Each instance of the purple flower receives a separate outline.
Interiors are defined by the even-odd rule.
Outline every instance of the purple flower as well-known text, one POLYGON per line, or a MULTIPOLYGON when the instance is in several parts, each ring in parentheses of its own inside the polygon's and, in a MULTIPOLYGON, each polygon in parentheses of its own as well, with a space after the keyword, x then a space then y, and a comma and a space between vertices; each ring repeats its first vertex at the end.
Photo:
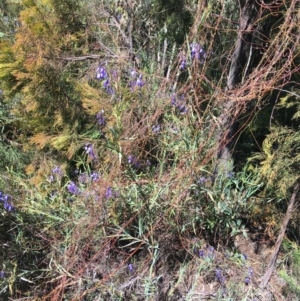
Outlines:
POLYGON ((200 44, 196 43, 192 43, 191 45, 190 43, 190 51, 191 59, 193 60, 195 59, 201 61, 202 63, 207 56, 206 53, 200 44))
POLYGON ((207 182, 207 178, 203 177, 202 177, 196 182, 200 185, 202 185, 206 183, 207 182))
POLYGON ((216 273, 215 274, 218 280, 221 284, 223 284, 225 280, 225 278, 223 274, 221 269, 217 268, 216 271, 216 273))
POLYGON ((234 176, 234 172, 228 172, 226 176, 228 177, 226 178, 233 178, 234 176))
POLYGON ((103 109, 99 111, 96 116, 97 121, 99 125, 104 126, 105 126, 106 122, 104 114, 104 110, 103 109))
POLYGON ((10 212, 14 210, 15 209, 13 205, 11 203, 11 196, 7 194, 3 194, 2 190, 1 192, 0 190, 0 202, 4 203, 3 204, 4 209, 8 212, 10 212))
POLYGON ((251 276, 252 278, 253 270, 250 266, 248 269, 248 274, 250 278, 251 276))
POLYGON ((97 158, 95 153, 94 150, 93 146, 90 144, 86 144, 84 147, 85 152, 88 156, 89 157, 93 160, 96 160, 97 158))
POLYGON ((132 69, 130 72, 130 76, 133 78, 135 78, 137 74, 136 70, 132 69))
POLYGON ((179 70, 182 71, 186 69, 186 64, 187 66, 186 61, 187 60, 182 60, 179 67, 179 70))
POLYGON ((144 82, 142 79, 142 75, 139 75, 139 76, 136 82, 136 85, 141 88, 142 87, 143 87, 145 83, 144 82))
POLYGON ((8 212, 9 212, 13 211, 14 207, 11 203, 8 202, 4 202, 4 209, 8 212))
POLYGON ((160 124, 155 124, 157 125, 153 125, 152 128, 152 132, 155 133, 159 133, 161 129, 161 128, 160 124))
POLYGON ((130 154, 127 158, 128 162, 128 164, 135 168, 140 168, 140 165, 137 160, 136 157, 135 157, 131 155, 130 154))
POLYGON ((79 189, 74 182, 70 182, 67 186, 67 188, 69 192, 70 193, 74 195, 78 195, 80 193, 79 189))
POLYGON ((108 76, 107 72, 105 68, 101 66, 99 66, 96 71, 96 79, 101 80, 107 79, 108 77, 108 76))
POLYGON ((106 190, 105 194, 105 198, 108 199, 114 198, 112 197, 114 196, 112 187, 108 187, 106 190))
POLYGON ((100 180, 100 175, 96 172, 95 171, 91 173, 90 176, 90 177, 93 182, 98 180, 99 178, 100 180))
POLYGON ((106 79, 104 83, 103 82, 103 86, 106 92, 111 95, 112 94, 114 93, 114 89, 111 87, 109 79, 106 79))
POLYGON ((181 113, 186 113, 188 112, 188 108, 186 108, 184 100, 184 95, 181 95, 179 99, 177 98, 176 94, 172 94, 174 95, 171 95, 171 105, 176 107, 175 108, 181 113))
POLYGON ((63 175, 63 172, 59 166, 55 166, 52 170, 51 174, 52 173, 49 177, 48 180, 51 184, 54 180, 60 179, 63 175))
POLYGON ((53 175, 54 174, 57 174, 61 176, 63 175, 63 173, 60 167, 59 166, 55 166, 52 170, 53 175))
POLYGON ((250 282, 250 277, 245 277, 245 283, 247 286, 250 282))
POLYGON ((138 74, 134 69, 130 71, 130 77, 134 80, 129 81, 129 87, 131 87, 131 90, 134 90, 135 87, 141 88, 142 87, 146 84, 145 83, 142 78, 142 74, 138 74))
POLYGON ((187 108, 182 104, 178 106, 177 107, 181 113, 187 113, 188 112, 188 108, 187 108))
POLYGON ((0 278, 4 278, 5 276, 5 275, 4 271, 1 271, 0 274, 0 278))
POLYGON ((128 264, 128 269, 131 273, 132 272, 134 271, 134 267, 133 264, 129 263, 131 264, 128 264))
POLYGON ((198 253, 199 257, 204 258, 205 253, 204 250, 203 251, 202 249, 198 251, 198 253))

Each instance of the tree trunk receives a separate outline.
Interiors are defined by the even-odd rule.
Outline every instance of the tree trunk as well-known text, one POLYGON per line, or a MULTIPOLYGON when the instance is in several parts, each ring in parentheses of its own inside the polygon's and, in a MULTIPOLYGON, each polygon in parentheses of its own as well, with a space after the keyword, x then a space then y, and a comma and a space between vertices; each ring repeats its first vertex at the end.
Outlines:
MULTIPOLYGON (((228 74, 226 92, 229 93, 234 92, 238 85, 242 83, 243 78, 247 74, 249 70, 247 70, 251 59, 251 51, 254 28, 255 21, 258 19, 260 14, 259 9, 259 5, 257 1, 247 0, 243 1, 239 0, 240 10, 240 18, 238 35, 231 61, 230 69, 228 74)), ((219 124, 218 141, 220 142, 218 152, 218 159, 216 173, 227 173, 231 171, 233 167, 233 162, 231 153, 238 129, 237 119, 242 109, 242 105, 230 100, 224 102, 221 115, 219 119, 219 124)))

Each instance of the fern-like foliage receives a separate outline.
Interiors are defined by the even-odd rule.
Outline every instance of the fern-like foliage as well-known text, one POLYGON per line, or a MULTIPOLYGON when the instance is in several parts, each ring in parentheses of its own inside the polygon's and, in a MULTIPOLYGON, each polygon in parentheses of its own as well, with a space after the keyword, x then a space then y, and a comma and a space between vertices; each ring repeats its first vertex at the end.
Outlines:
POLYGON ((262 152, 253 156, 249 161, 260 160, 260 172, 266 183, 267 188, 274 188, 278 194, 282 197, 286 196, 287 192, 299 177, 300 161, 300 136, 299 131, 289 128, 277 125, 271 128, 271 132, 264 141, 262 147, 262 152))

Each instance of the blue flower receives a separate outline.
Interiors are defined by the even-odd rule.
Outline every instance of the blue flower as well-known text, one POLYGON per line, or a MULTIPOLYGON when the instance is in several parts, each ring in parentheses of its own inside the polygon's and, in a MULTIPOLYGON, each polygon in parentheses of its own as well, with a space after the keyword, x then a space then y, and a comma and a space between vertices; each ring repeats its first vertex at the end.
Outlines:
POLYGON ((202 249, 198 251, 198 253, 199 257, 204 258, 205 253, 204 250, 203 251, 202 249))
POLYGON ((7 202, 4 202, 4 209, 9 212, 11 212, 14 208, 14 207, 11 203, 7 202))
POLYGON ((206 57, 207 57, 206 53, 200 44, 196 43, 192 43, 191 45, 190 43, 190 51, 191 59, 194 60, 194 59, 203 62, 206 57))
POLYGON ((176 94, 172 94, 171 97, 171 105, 175 107, 180 113, 186 113, 188 112, 188 108, 186 108, 186 105, 184 101, 184 95, 181 95, 179 99, 177 98, 176 94))
POLYGON ((129 88, 130 86, 132 91, 133 91, 135 87, 141 88, 142 87, 146 84, 145 83, 142 78, 142 74, 138 74, 134 69, 130 71, 130 77, 133 79, 128 82, 129 86, 129 88))
POLYGON ((80 193, 79 189, 74 182, 70 182, 67 186, 67 188, 69 192, 70 193, 74 195, 78 195, 80 193))
POLYGON ((106 79, 104 83, 103 82, 103 86, 106 92, 111 95, 112 94, 114 93, 114 90, 111 86, 109 79, 106 79))
POLYGON ((137 74, 136 70, 132 69, 130 72, 130 76, 133 78, 135 78, 137 74))
POLYGON ((97 121, 99 125, 104 126, 105 126, 106 122, 104 114, 104 110, 103 109, 99 111, 96 116, 97 121))
POLYGON ((57 174, 61 176, 63 175, 63 173, 60 167, 59 166, 55 166, 52 170, 53 175, 54 174, 57 174))
POLYGON ((1 271, 0 274, 0 278, 4 278, 5 276, 5 275, 4 271, 1 271))
POLYGON ((250 266, 248 269, 248 274, 250 278, 251 276, 252 278, 253 270, 250 266))
POLYGON ((218 280, 221 284, 223 284, 225 280, 225 278, 223 274, 221 269, 217 268, 216 271, 216 273, 215 274, 218 280))
POLYGON ((60 179, 63 175, 63 172, 59 166, 55 166, 52 170, 52 171, 49 177, 48 176, 48 180, 51 184, 54 180, 56 180, 60 179))
POLYGON ((160 124, 155 124, 157 125, 153 125, 152 128, 152 132, 155 133, 159 133, 161 129, 161 128, 160 124))
POLYGON ((97 158, 95 153, 94 150, 93 146, 90 144, 86 144, 84 147, 85 152, 88 156, 89 157, 93 160, 96 160, 97 158))
POLYGON ((114 197, 112 196, 114 196, 112 187, 108 187, 106 190, 105 195, 106 199, 110 199, 114 197))
POLYGON ((143 87, 145 83, 144 82, 142 79, 142 75, 139 75, 139 76, 136 82, 136 85, 141 88, 142 87, 143 87))
POLYGON ((93 181, 93 182, 98 180, 99 178, 100 180, 100 176, 97 172, 93 171, 95 172, 92 172, 90 176, 92 181, 93 181))
POLYGON ((108 77, 108 76, 107 72, 105 68, 101 66, 100 65, 97 69, 96 74, 96 79, 101 80, 107 79, 108 77))
POLYGON ((186 69, 186 64, 187 66, 186 60, 182 60, 179 67, 179 70, 182 71, 186 69))
POLYGON ((202 185, 206 183, 207 182, 207 178, 203 177, 202 177, 196 182, 200 185, 202 185))
POLYGON ((250 282, 250 277, 246 277, 245 279, 245 283, 247 286, 250 282))
POLYGON ((4 203, 3 204, 4 209, 8 212, 10 212, 14 210, 15 209, 13 205, 11 203, 11 196, 7 194, 3 194, 2 190, 1 192, 0 190, 0 202, 4 203))
POLYGON ((134 271, 134 267, 133 264, 129 263, 131 264, 128 264, 128 269, 131 273, 132 272, 134 271))
POLYGON ((128 162, 128 164, 135 168, 140 168, 140 165, 138 161, 137 162, 137 158, 131 155, 130 154, 127 158, 128 162))

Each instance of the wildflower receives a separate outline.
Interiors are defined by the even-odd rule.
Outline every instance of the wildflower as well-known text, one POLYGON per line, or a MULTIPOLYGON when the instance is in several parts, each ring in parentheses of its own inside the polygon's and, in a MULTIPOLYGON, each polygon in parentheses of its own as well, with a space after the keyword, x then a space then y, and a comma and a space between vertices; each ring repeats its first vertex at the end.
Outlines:
POLYGON ((104 114, 104 110, 103 109, 99 111, 96 116, 97 121, 99 125, 104 126, 105 126, 106 122, 104 114))
POLYGON ((188 111, 188 107, 187 109, 184 105, 181 105, 177 106, 177 107, 181 113, 187 113, 188 111))
POLYGON ((198 253, 199 257, 204 258, 205 253, 204 250, 203 251, 202 249, 198 251, 198 253))
POLYGON ((173 94, 171 97, 171 105, 176 107, 175 108, 181 113, 186 113, 188 112, 188 108, 186 108, 184 101, 184 95, 181 95, 179 99, 178 99, 176 95, 173 94))
POLYGON ((246 277, 245 279, 245 283, 247 286, 250 282, 250 277, 246 277))
POLYGON ((112 187, 108 187, 106 190, 105 195, 106 199, 114 198, 112 197, 114 196, 113 193, 112 187))
POLYGON ((142 87, 143 87, 145 83, 144 82, 142 79, 142 75, 139 75, 139 76, 136 82, 136 85, 141 88, 142 87))
POLYGON ((12 205, 10 201, 11 201, 11 196, 7 194, 3 194, 2 190, 1 192, 0 190, 0 202, 4 203, 3 204, 4 209, 8 212, 10 212, 14 210, 14 206, 12 205))
POLYGON ((252 278, 253 270, 250 266, 248 269, 248 274, 250 278, 251 276, 252 278))
POLYGON ((202 185, 206 183, 207 182, 207 178, 203 177, 202 177, 196 182, 200 185, 202 185))
POLYGON ((140 166, 140 165, 137 160, 136 157, 135 157, 131 155, 129 155, 127 159, 128 160, 128 164, 132 166, 132 167, 139 168, 140 166))
POLYGON ((85 152, 91 160, 96 160, 96 158, 97 158, 95 153, 94 150, 93 146, 90 144, 86 144, 84 147, 85 152))
POLYGON ((131 87, 131 91, 132 90, 136 87, 140 88, 144 86, 145 84, 145 83, 142 78, 142 74, 138 74, 134 69, 130 71, 130 77, 134 80, 129 81, 129 86, 131 87))
POLYGON ((52 170, 53 175, 54 174, 57 174, 61 176, 63 175, 63 173, 60 167, 59 166, 55 166, 52 170))
POLYGON ((160 124, 155 124, 157 125, 153 125, 152 128, 152 132, 155 133, 159 133, 161 129, 160 124))
POLYGON ((186 60, 185 59, 181 61, 179 68, 180 71, 182 71, 186 69, 186 60))
POLYGON ((130 72, 130 76, 133 78, 135 78, 137 74, 136 70, 132 69, 130 72))
POLYGON ((106 92, 111 95, 112 94, 114 93, 114 89, 111 87, 109 79, 107 78, 103 84, 103 86, 106 92))
POLYGON ((175 106, 177 102, 177 99, 176 94, 172 94, 174 95, 171 95, 171 105, 175 106))
POLYGON ((128 269, 131 273, 132 272, 134 271, 134 267, 133 264, 129 263, 131 264, 128 264, 128 269))
POLYGON ((228 172, 226 176, 228 177, 226 178, 233 178, 234 176, 234 172, 228 172))
POLYGON ((200 44, 196 43, 192 43, 191 45, 190 43, 190 51, 191 59, 193 60, 195 59, 201 61, 202 63, 207 56, 206 53, 200 44))
POLYGON ((78 195, 80 193, 79 189, 74 182, 70 182, 67 186, 67 188, 69 192, 70 193, 74 195, 78 195))
POLYGON ((107 72, 105 68, 101 66, 100 65, 97 69, 96 74, 96 79, 101 80, 107 79, 108 77, 108 76, 107 72))
POLYGON ((221 284, 223 284, 225 280, 225 278, 223 274, 221 269, 217 268, 216 271, 215 276, 216 274, 216 277, 221 284))
POLYGON ((95 171, 91 173, 90 176, 90 177, 93 182, 98 180, 100 177, 100 175, 96 172, 95 171))
POLYGON ((5 274, 3 270, 0 272, 0 278, 2 278, 2 280, 5 276, 5 274))
POLYGON ((4 209, 8 212, 9 212, 13 211, 14 207, 11 203, 8 202, 4 202, 4 209))

